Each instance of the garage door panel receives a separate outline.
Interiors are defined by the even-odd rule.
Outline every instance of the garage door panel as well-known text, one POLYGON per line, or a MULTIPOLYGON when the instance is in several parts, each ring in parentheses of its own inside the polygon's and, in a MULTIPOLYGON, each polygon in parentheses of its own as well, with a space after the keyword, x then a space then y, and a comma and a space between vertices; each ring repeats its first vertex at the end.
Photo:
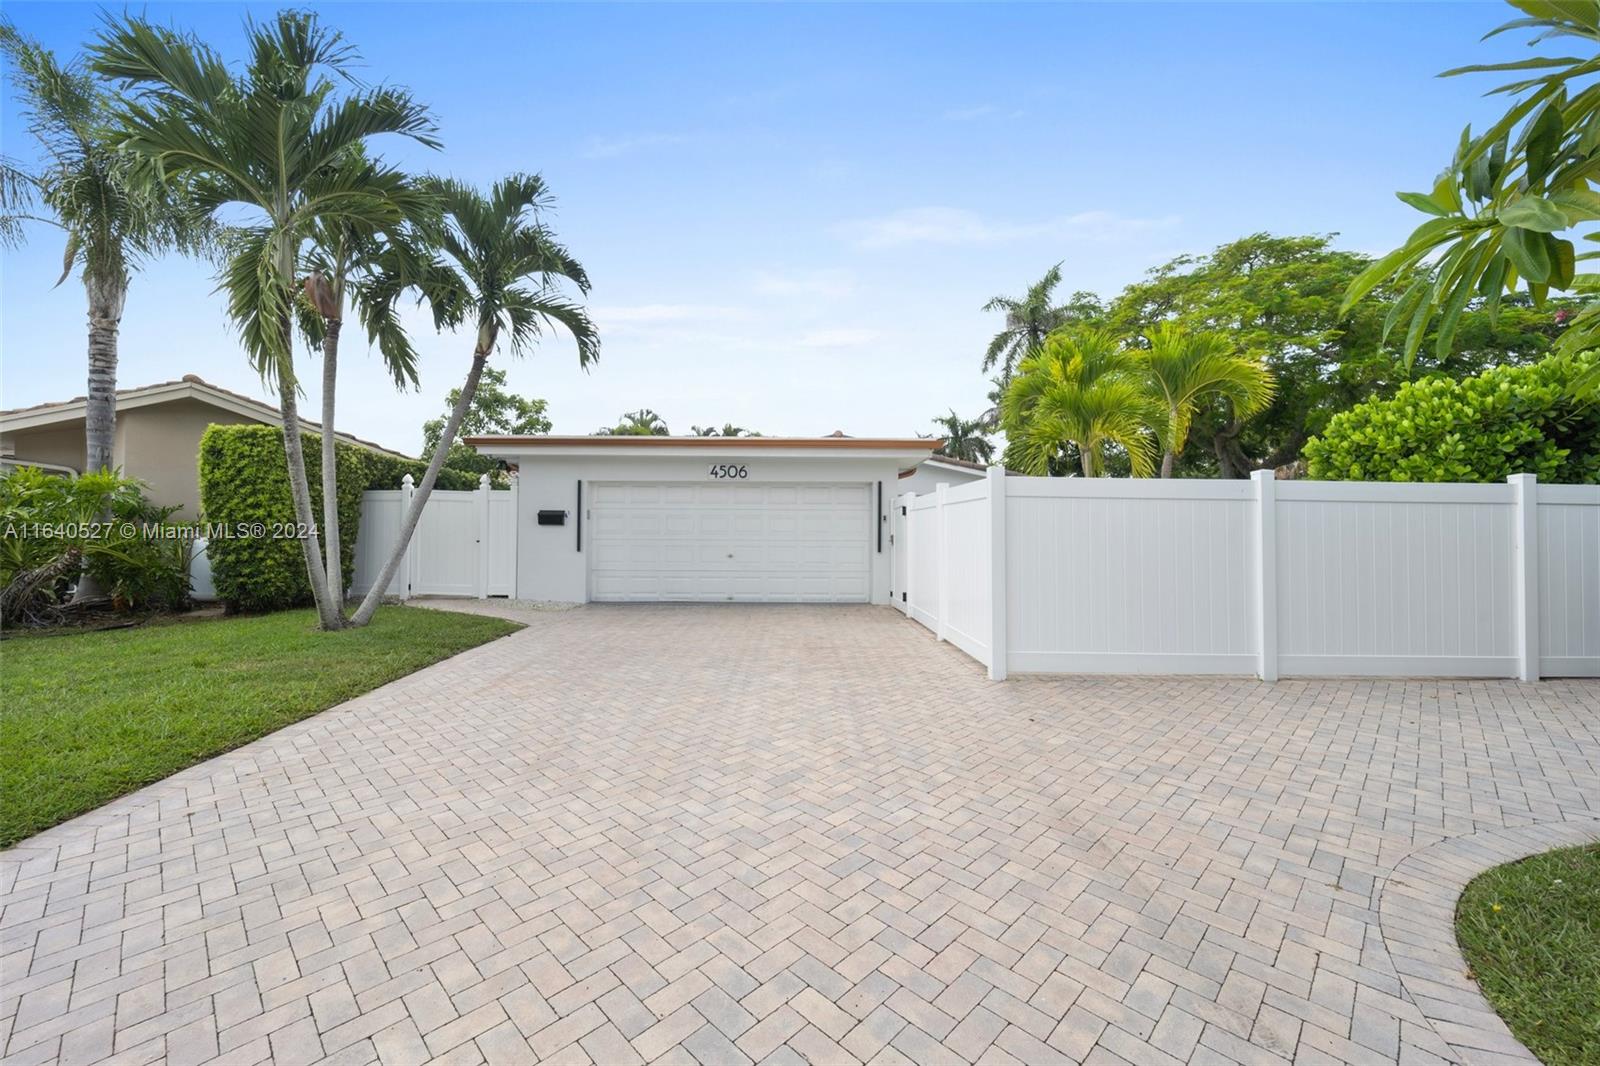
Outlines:
POLYGON ((702 602, 862 602, 870 599, 870 491, 861 484, 601 484, 594 485, 590 545, 593 597, 598 600, 668 600, 702 602))

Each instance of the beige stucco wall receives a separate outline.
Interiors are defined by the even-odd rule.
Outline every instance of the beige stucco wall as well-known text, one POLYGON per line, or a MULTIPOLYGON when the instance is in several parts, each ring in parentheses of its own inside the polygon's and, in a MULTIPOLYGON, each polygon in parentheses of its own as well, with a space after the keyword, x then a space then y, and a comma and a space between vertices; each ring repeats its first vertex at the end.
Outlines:
MULTIPOLYGON (((147 498, 161 506, 179 505, 178 517, 195 518, 200 513, 197 460, 199 439, 209 425, 258 422, 191 398, 117 411, 113 461, 124 474, 147 483, 147 498)), ((4 440, 7 457, 20 462, 51 463, 81 471, 85 461, 85 422, 81 419, 7 433, 4 440)))
POLYGON ((7 432, 4 437, 4 454, 21 462, 50 464, 67 467, 80 473, 86 460, 86 447, 84 421, 79 419, 73 422, 60 423, 44 427, 7 432))
POLYGON ((192 399, 186 399, 118 412, 117 458, 125 474, 139 479, 148 485, 147 495, 154 502, 164 506, 179 505, 179 517, 192 518, 199 516, 198 447, 201 436, 210 424, 248 424, 256 421, 192 399))

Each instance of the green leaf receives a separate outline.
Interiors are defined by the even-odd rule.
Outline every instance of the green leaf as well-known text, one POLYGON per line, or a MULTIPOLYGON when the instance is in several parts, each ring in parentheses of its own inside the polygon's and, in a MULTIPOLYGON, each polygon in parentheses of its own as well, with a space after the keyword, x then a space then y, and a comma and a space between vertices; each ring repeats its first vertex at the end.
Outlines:
POLYGON ((1341 317, 1357 302, 1381 282, 1404 267, 1409 266, 1426 253, 1427 248, 1414 248, 1409 243, 1391 252, 1372 264, 1353 279, 1347 290, 1339 311, 1341 317))
POLYGON ((1446 216, 1450 214, 1449 210, 1437 203, 1426 194, 1414 192, 1398 192, 1394 195, 1403 202, 1416 209, 1435 216, 1446 216))
POLYGON ((1564 127, 1561 110, 1553 99, 1536 117, 1525 136, 1525 170, 1530 184, 1537 184, 1549 171, 1556 157, 1564 127))
POLYGON ((1542 197, 1529 195, 1507 205, 1498 212, 1498 219, 1503 225, 1546 233, 1553 233, 1567 228, 1569 224, 1566 214, 1554 203, 1542 197))
POLYGON ((1494 250, 1491 244, 1486 243, 1477 250, 1462 271, 1454 290, 1446 301, 1437 332, 1435 351, 1438 359, 1442 360, 1450 354, 1459 321, 1468 300, 1475 288, 1475 284, 1483 270, 1486 262, 1494 250))
POLYGON ((1494 64, 1477 64, 1455 68, 1442 72, 1438 77, 1451 77, 1466 73, 1491 72, 1550 68, 1570 66, 1586 62, 1580 57, 1539 57, 1519 61, 1494 64))
POLYGON ((1571 226, 1580 222, 1600 218, 1600 195, 1585 187, 1575 187, 1550 194, 1547 199, 1562 210, 1571 226))
POLYGON ((1556 288, 1564 290, 1570 288, 1575 273, 1575 248, 1572 242, 1547 236, 1546 243, 1551 252, 1552 266, 1551 284, 1556 288))
POLYGON ((1550 276, 1551 264, 1548 250, 1540 233, 1517 227, 1507 227, 1504 234, 1502 244, 1508 258, 1522 276, 1532 283, 1546 283, 1550 276))

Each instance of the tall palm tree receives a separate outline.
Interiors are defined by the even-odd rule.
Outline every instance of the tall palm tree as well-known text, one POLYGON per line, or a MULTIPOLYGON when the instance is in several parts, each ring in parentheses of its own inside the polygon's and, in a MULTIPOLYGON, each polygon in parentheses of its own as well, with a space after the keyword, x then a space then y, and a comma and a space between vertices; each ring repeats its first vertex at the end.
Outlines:
POLYGON ((340 600, 344 589, 337 484, 337 447, 328 442, 335 441, 336 391, 339 346, 347 307, 355 311, 372 344, 378 348, 398 388, 417 387, 417 354, 398 318, 398 298, 429 266, 418 229, 431 224, 434 201, 416 189, 407 189, 394 197, 410 223, 382 233, 340 218, 317 220, 303 258, 306 270, 299 307, 308 341, 320 350, 322 358, 322 438, 325 443, 320 454, 323 513, 322 533, 326 578, 330 590, 340 600))
POLYGON ((616 426, 602 428, 597 435, 667 436, 671 433, 664 419, 651 409, 642 408, 636 411, 624 413, 616 426))
POLYGON ((60 283, 78 269, 86 291, 88 307, 88 373, 85 410, 85 472, 96 472, 113 467, 119 328, 133 271, 147 258, 169 250, 195 250, 204 242, 208 229, 158 182, 149 180, 115 147, 110 96, 106 87, 82 61, 60 64, 51 52, 18 31, 9 20, 0 20, 0 52, 7 61, 32 135, 42 151, 42 163, 32 175, 16 161, 5 160, 0 171, 0 239, 11 245, 21 240, 20 224, 36 199, 67 235, 60 283))
POLYGON ((380 134, 398 134, 437 148, 430 114, 401 89, 361 87, 350 77, 355 51, 311 13, 283 11, 267 22, 246 24, 248 63, 237 74, 206 44, 136 17, 110 19, 93 51, 95 69, 129 87, 118 108, 119 143, 166 178, 186 181, 197 209, 209 215, 226 210, 233 228, 220 285, 253 367, 278 388, 288 474, 297 523, 311 532, 300 540, 322 627, 342 627, 342 589, 330 588, 309 495, 298 417, 298 381, 293 362, 294 318, 303 257, 319 226, 344 225, 379 233, 402 223, 409 179, 397 169, 367 157, 365 147, 380 134))
POLYGON ((1155 446, 1151 429, 1161 414, 1151 398, 1139 356, 1125 348, 1111 331, 1096 329, 1057 332, 1049 337, 1040 351, 1022 362, 1002 401, 1002 422, 1010 443, 1007 456, 1025 473, 1048 475, 1051 462, 1071 444, 1077 448, 1084 477, 1102 476, 1105 468, 1104 448, 1109 444, 1125 450, 1135 476, 1150 476, 1154 469, 1155 446))
POLYGON ((1002 388, 1009 384, 1018 363, 1040 349, 1051 332, 1075 322, 1087 322, 1099 317, 1103 309, 1094 293, 1076 292, 1067 304, 1055 304, 1054 291, 1061 282, 1061 263, 1057 263, 1019 299, 997 295, 982 306, 984 312, 1003 311, 1007 317, 1005 327, 991 341, 985 353, 982 369, 986 373, 998 364, 1001 368, 1000 381, 1002 388))
POLYGON ((487 360, 504 338, 514 356, 528 352, 547 327, 561 326, 575 339, 580 366, 588 367, 599 355, 599 335, 583 307, 564 296, 563 283, 570 283, 586 295, 590 284, 584 269, 539 218, 552 201, 540 176, 516 173, 497 181, 486 196, 468 185, 441 179, 430 184, 444 213, 435 236, 442 257, 418 284, 432 307, 436 323, 444 327, 469 326, 474 330, 472 358, 465 380, 386 563, 350 622, 362 626, 371 618, 400 564, 431 492, 476 391, 487 360))
POLYGON ((937 417, 932 420, 939 429, 939 435, 945 440, 937 454, 966 461, 986 464, 992 461, 994 450, 993 445, 986 435, 989 424, 984 418, 970 420, 962 419, 952 408, 947 415, 937 417))
POLYGON ((1214 332, 1192 333, 1172 321, 1158 324, 1148 335, 1149 347, 1139 353, 1145 365, 1150 387, 1163 412, 1156 428, 1163 447, 1160 477, 1171 478, 1175 461, 1185 447, 1193 415, 1202 402, 1218 398, 1231 406, 1234 419, 1243 421, 1269 406, 1276 388, 1271 372, 1258 361, 1236 354, 1224 335, 1214 332))

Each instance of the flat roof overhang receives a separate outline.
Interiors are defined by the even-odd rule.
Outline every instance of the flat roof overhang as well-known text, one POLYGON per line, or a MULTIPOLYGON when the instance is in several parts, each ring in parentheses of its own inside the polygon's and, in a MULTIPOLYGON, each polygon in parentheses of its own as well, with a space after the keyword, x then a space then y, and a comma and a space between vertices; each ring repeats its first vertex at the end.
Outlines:
POLYGON ((758 454, 774 458, 839 459, 890 459, 915 465, 943 444, 938 438, 897 438, 681 437, 616 435, 612 436, 469 436, 464 441, 484 455, 521 460, 545 457, 662 457, 747 456, 758 454))

